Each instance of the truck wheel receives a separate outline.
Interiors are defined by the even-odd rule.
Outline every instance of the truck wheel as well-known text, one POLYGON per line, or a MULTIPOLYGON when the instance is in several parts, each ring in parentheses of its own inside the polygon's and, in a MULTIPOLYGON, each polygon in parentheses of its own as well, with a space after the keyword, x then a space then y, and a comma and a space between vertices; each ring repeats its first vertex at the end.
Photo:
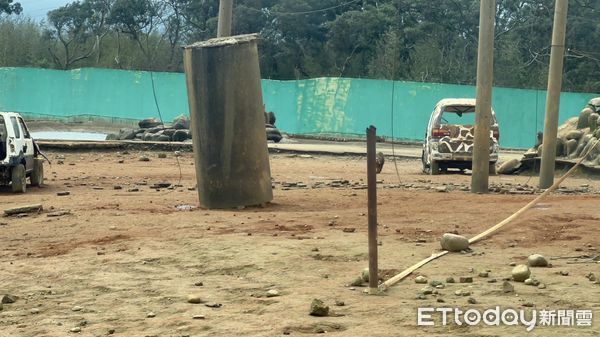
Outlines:
POLYGON ((430 168, 430 175, 439 175, 440 173, 440 166, 438 161, 432 160, 431 159, 430 168))
POLYGON ((42 186, 44 182, 44 175, 43 164, 44 160, 42 159, 36 158, 35 157, 34 162, 33 170, 30 177, 32 187, 33 186, 42 186))
POLYGON ((496 163, 494 162, 490 162, 489 165, 489 175, 496 175, 496 163))
POLYGON ((26 189, 26 173, 24 165, 20 164, 12 168, 11 175, 12 191, 15 193, 25 193, 26 189))

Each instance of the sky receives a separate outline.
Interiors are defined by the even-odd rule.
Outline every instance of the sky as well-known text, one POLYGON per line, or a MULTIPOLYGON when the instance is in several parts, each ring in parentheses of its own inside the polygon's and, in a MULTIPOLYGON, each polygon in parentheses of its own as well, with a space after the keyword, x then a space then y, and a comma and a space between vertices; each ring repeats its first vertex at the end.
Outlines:
POLYGON ((73 0, 16 0, 13 2, 20 2, 23 8, 23 15, 29 16, 38 21, 46 18, 47 12, 51 10, 62 6, 72 1, 73 0))

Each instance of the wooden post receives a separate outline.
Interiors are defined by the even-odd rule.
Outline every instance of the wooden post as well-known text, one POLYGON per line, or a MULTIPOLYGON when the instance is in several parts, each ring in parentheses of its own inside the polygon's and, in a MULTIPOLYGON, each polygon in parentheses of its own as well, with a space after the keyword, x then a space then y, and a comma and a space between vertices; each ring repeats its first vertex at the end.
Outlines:
POLYGON ((472 169, 471 192, 476 193, 487 193, 489 188, 490 150, 491 108, 493 76, 494 26, 495 16, 495 0, 481 0, 480 9, 480 20, 478 53, 477 76, 476 113, 472 169))
POLYGON ((550 61, 546 105, 544 131, 541 164, 539 182, 539 188, 546 189, 553 185, 555 172, 556 148, 556 144, 558 129, 558 120, 563 68, 563 62, 565 46, 566 25, 568 6, 568 0, 556 0, 550 61))
POLYGON ((233 4, 233 0, 220 0, 219 12, 217 37, 225 37, 231 35, 232 27, 232 18, 233 4))
POLYGON ((184 50, 184 63, 188 92, 198 194, 201 208, 229 208, 261 204, 271 201, 273 197, 266 135, 256 35, 242 35, 223 38, 217 38, 187 46, 184 50))
POLYGON ((368 235, 369 257, 369 294, 373 295, 378 293, 378 258, 377 235, 377 193, 376 170, 376 129, 374 126, 370 126, 367 130, 367 178, 368 184, 368 235))

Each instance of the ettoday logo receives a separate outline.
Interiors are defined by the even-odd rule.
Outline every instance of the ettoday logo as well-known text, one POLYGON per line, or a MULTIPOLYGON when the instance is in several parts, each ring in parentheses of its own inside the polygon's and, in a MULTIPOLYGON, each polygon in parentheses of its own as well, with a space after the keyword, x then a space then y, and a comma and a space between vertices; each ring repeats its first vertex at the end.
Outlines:
POLYGON ((458 308, 417 308, 417 325, 422 326, 433 326, 440 325, 445 326, 450 324, 474 326, 483 324, 489 326, 517 326, 521 325, 525 327, 526 331, 531 331, 538 326, 566 326, 591 327, 593 318, 592 310, 573 310, 565 309, 551 310, 547 309, 526 311, 508 308, 504 309, 498 306, 482 311, 476 309, 463 310, 458 308))

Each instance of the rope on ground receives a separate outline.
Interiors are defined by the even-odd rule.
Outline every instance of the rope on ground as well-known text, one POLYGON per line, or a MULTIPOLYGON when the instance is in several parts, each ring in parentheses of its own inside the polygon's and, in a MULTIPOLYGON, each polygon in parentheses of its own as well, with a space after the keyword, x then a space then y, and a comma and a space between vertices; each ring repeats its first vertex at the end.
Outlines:
MULTIPOLYGON (((470 239, 469 242, 471 245, 496 232, 506 225, 510 223, 537 204, 543 199, 559 187, 564 181, 568 177, 574 173, 584 160, 599 143, 600 139, 598 139, 586 152, 577 163, 549 188, 536 198, 525 206, 501 222, 494 226, 470 239)), ((449 253, 448 251, 441 251, 430 256, 389 279, 380 285, 380 290, 384 290, 399 282, 418 269, 426 264, 443 256, 449 253)))

